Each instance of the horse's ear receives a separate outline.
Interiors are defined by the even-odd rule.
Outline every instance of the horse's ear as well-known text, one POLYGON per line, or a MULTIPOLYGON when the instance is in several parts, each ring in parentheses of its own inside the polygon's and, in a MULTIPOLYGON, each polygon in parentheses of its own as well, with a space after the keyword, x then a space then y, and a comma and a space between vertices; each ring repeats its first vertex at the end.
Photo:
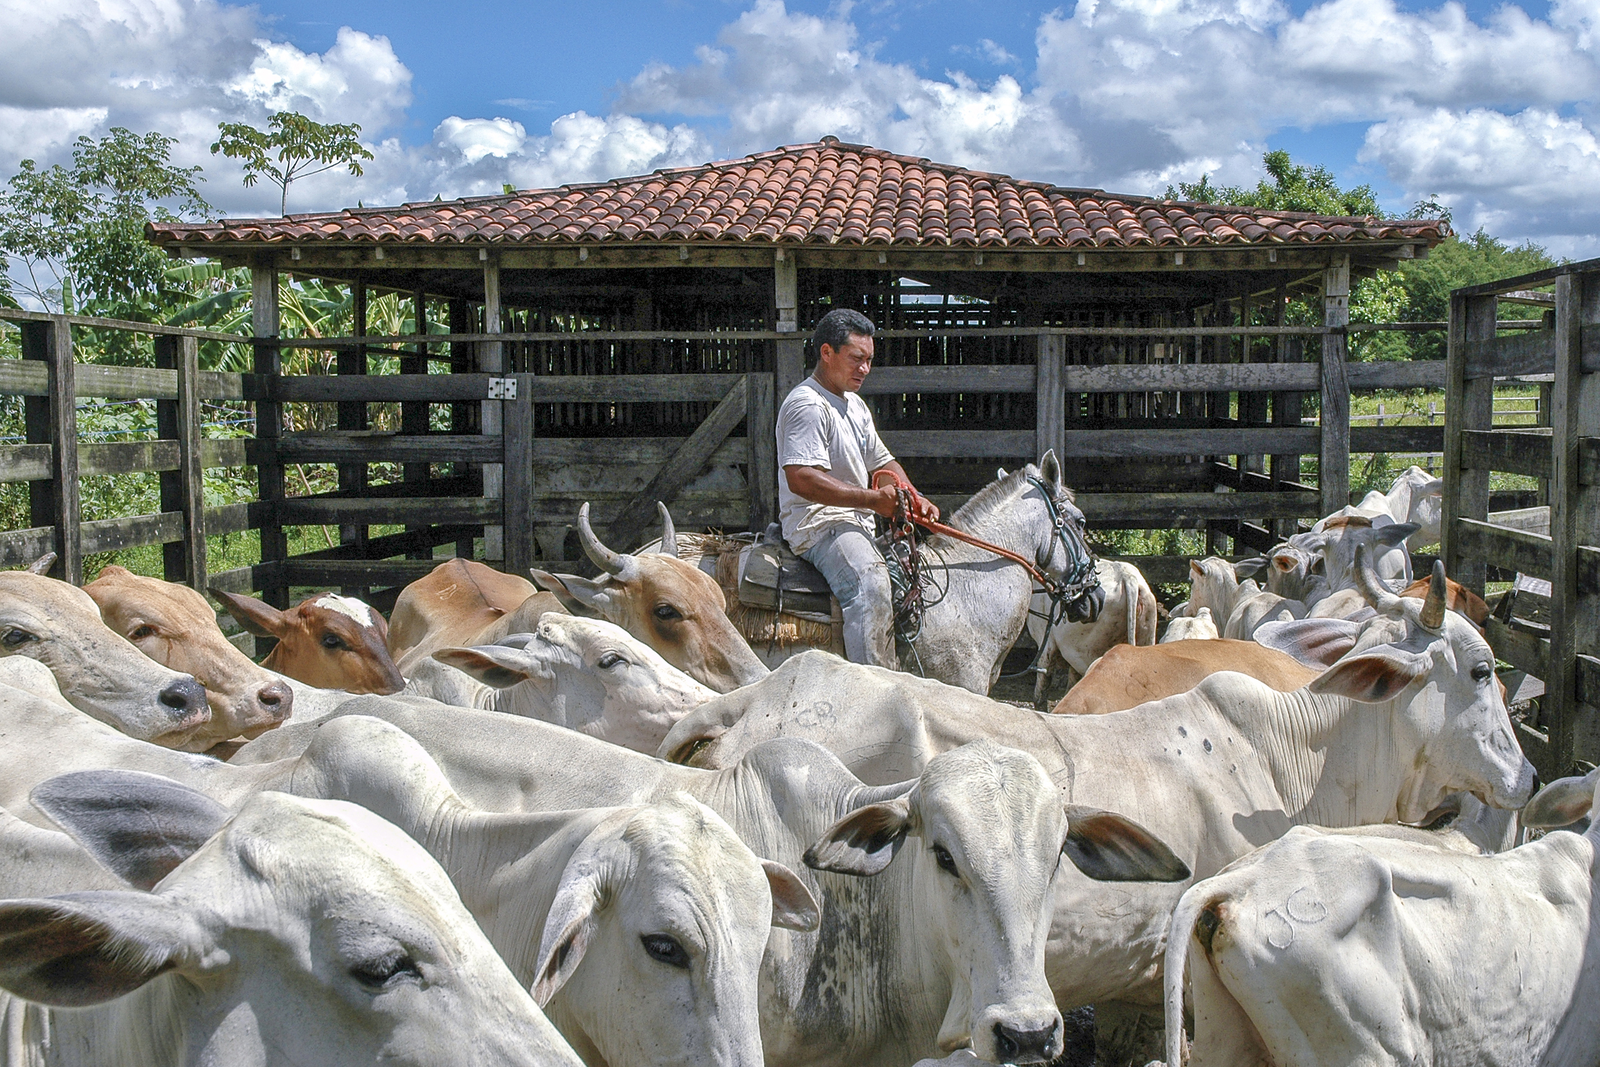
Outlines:
POLYGON ((1009 474, 1003 466, 997 468, 996 479, 999 480, 1004 480, 1009 474))
POLYGON ((1046 451, 1040 461, 1039 466, 1041 477, 1047 483, 1059 486, 1062 481, 1060 464, 1052 448, 1046 451))

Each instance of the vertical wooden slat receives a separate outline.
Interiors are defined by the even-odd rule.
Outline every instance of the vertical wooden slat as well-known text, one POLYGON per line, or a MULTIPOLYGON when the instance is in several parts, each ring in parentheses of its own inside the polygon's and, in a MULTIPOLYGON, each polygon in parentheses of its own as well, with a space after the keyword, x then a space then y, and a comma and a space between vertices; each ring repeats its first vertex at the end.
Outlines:
POLYGON ((1466 379, 1466 346, 1470 341, 1494 338, 1498 301, 1496 297, 1452 297, 1448 336, 1445 450, 1443 456, 1445 514, 1441 532, 1441 556, 1451 577, 1481 595, 1486 575, 1482 561, 1465 559, 1459 551, 1454 533, 1454 520, 1461 517, 1484 520, 1488 512, 1490 472, 1486 469, 1471 469, 1463 467, 1462 432, 1466 430, 1488 430, 1493 424, 1493 378, 1466 379))
MULTIPOLYGON (((492 256, 483 267, 484 302, 483 309, 483 332, 487 334, 502 333, 500 275, 498 259, 492 256)), ((504 370, 504 349, 501 341, 480 342, 478 356, 479 371, 491 374, 502 374, 504 370)), ((502 464, 483 464, 482 496, 488 499, 503 498, 505 472, 502 464)), ((486 435, 499 435, 503 428, 503 401, 486 399, 482 404, 482 432, 486 435)), ((503 524, 489 524, 484 527, 484 558, 490 560, 505 560, 503 524)), ((507 524, 526 521, 526 513, 519 517, 503 512, 503 521, 507 524)))
POLYGON ((1035 457, 1042 457, 1046 450, 1054 450, 1058 460, 1062 460, 1065 449, 1065 351, 1064 338, 1056 335, 1040 335, 1037 339, 1036 366, 1036 402, 1035 457))
MULTIPOLYGON (((400 434, 408 436, 423 436, 429 431, 429 405, 424 401, 403 401, 401 405, 400 434)), ((400 355, 400 374, 423 375, 429 373, 428 345, 420 342, 410 351, 400 355)), ((428 329, 426 292, 419 289, 413 293, 413 332, 425 336, 428 329)), ((402 465, 402 480, 413 485, 427 482, 430 477, 430 466, 426 463, 413 462, 402 465)), ((413 559, 431 559, 431 549, 419 548, 408 553, 407 557, 413 559)), ((424 528, 426 524, 407 524, 407 532, 424 528)))
MULTIPOLYGON (((352 308, 352 334, 364 338, 368 332, 368 287, 359 275, 351 284, 352 308)), ((337 404, 337 429, 341 431, 362 431, 368 428, 367 405, 364 401, 342 401, 337 404)), ((336 370, 339 375, 365 375, 368 371, 368 351, 365 343, 338 350, 336 357, 336 370)), ((336 466, 339 491, 360 495, 366 490, 368 483, 368 469, 366 463, 346 463, 336 466)), ((340 526, 339 538, 341 545, 353 545, 363 549, 368 539, 368 529, 366 525, 351 524, 340 526)), ((368 598, 371 590, 361 586, 342 586, 341 591, 346 595, 368 598)))
POLYGON ((774 254, 774 327, 777 332, 797 334, 792 340, 780 340, 775 343, 775 396, 780 406, 791 390, 805 378, 804 338, 798 335, 798 264, 795 251, 789 249, 777 249, 774 254))
POLYGON ((51 480, 30 483, 31 522, 36 526, 49 526, 55 529, 55 549, 58 559, 49 573, 79 586, 83 583, 80 526, 81 514, 78 466, 75 371, 70 323, 65 316, 54 317, 48 322, 23 324, 23 357, 47 363, 48 396, 39 398, 29 397, 25 406, 25 432, 30 443, 49 443, 52 447, 51 480))
POLYGON ((201 453, 203 434, 198 388, 198 341, 190 336, 156 336, 155 341, 156 365, 176 370, 178 386, 176 400, 157 402, 158 436, 179 442, 180 467, 175 471, 163 471, 160 475, 160 504, 162 512, 180 512, 183 517, 183 540, 162 545, 165 579, 183 583, 203 593, 207 579, 207 551, 204 528, 204 467, 201 453))
MULTIPOLYGON (((278 445, 282 435, 282 406, 278 401, 256 401, 256 436, 259 442, 258 477, 258 497, 264 506, 265 515, 260 533, 261 561, 266 564, 287 559, 287 537, 274 506, 285 497, 284 468, 278 457, 278 445)), ((277 338, 280 332, 279 281, 275 264, 252 265, 252 335, 259 338, 277 338)), ((281 372, 281 349, 276 346, 257 345, 254 354, 254 369, 256 374, 265 376, 269 394, 281 372)), ((264 601, 280 608, 288 608, 288 587, 281 568, 264 568, 268 575, 261 590, 264 601)), ((271 640, 258 637, 256 651, 263 651, 262 642, 271 640)))
POLYGON ((530 519, 534 498, 533 465, 534 422, 531 398, 536 378, 530 374, 516 375, 517 397, 503 403, 503 505, 506 522, 503 533, 504 569, 511 574, 525 576, 534 561, 534 532, 530 519))
POLYGON ((775 432, 776 404, 773 373, 749 373, 746 424, 748 451, 748 483, 750 498, 750 528, 758 532, 777 519, 777 458, 775 432))
MULTIPOLYGON (((1271 426, 1285 428, 1300 428, 1303 416, 1303 394, 1298 392, 1275 392, 1271 399, 1271 426)), ((1269 462, 1269 473, 1274 491, 1282 491, 1284 482, 1299 482, 1301 478, 1299 454, 1273 454, 1269 462)), ((1304 350, 1302 339, 1280 335, 1276 339, 1275 360, 1279 363, 1302 362, 1304 350)), ((1276 310, 1274 324, 1281 327, 1287 325, 1287 285, 1280 283, 1275 294, 1276 310)), ((1295 532, 1296 519, 1276 519, 1275 528, 1279 538, 1286 538, 1295 532)))
POLYGON ((1325 516, 1349 505, 1350 396, 1346 364, 1348 352, 1346 328, 1349 320, 1349 257, 1337 256, 1323 274, 1324 325, 1334 330, 1322 336, 1319 482, 1321 510, 1325 516))
MULTIPOLYGON (((451 434, 466 435, 478 433, 482 406, 475 401, 451 402, 450 409, 451 434)), ((467 301, 458 298, 448 301, 448 331, 453 334, 469 333, 475 328, 467 301)), ((475 345, 469 342, 452 342, 450 346, 450 373, 472 373, 476 358, 475 345)), ((481 470, 470 464, 455 463, 451 465, 452 476, 457 479, 468 478, 475 488, 481 488, 481 470)), ((455 548, 456 556, 463 558, 472 558, 474 554, 474 538, 464 537, 457 541, 455 548)))

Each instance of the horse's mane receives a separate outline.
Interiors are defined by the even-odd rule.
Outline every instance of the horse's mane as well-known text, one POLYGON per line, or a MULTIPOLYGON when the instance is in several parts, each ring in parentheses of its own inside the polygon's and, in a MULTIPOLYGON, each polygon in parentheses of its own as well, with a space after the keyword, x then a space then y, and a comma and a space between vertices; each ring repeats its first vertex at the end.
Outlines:
MULTIPOLYGON (((1028 476, 1039 476, 1040 472, 1036 465, 1028 464, 1023 467, 1009 472, 1003 477, 984 487, 948 518, 948 525, 970 532, 971 527, 987 518, 999 507, 1010 500, 1021 490, 1025 490, 1028 476)), ((1068 503, 1074 499, 1071 491, 1063 487, 1068 503)))

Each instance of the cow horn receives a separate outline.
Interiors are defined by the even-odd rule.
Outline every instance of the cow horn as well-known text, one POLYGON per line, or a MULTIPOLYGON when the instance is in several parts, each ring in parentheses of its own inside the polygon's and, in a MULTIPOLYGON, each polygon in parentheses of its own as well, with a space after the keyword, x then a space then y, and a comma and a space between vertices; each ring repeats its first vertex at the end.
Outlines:
POLYGON ((1400 599, 1382 583, 1370 561, 1367 544, 1358 544, 1355 551, 1354 568, 1354 577, 1357 589, 1368 603, 1379 612, 1392 613, 1400 599))
POLYGON ((27 566, 27 571, 39 575, 46 575, 57 560, 57 552, 47 552, 27 566))
POLYGON ((610 575, 622 578, 629 569, 629 559, 605 546, 598 538, 591 527, 589 516, 589 505, 586 501, 580 508, 578 516, 578 527, 581 543, 585 553, 594 564, 610 575))
POLYGON ((663 530, 661 540, 661 554, 676 558, 679 554, 674 523, 667 507, 663 502, 658 501, 657 506, 662 522, 663 530))
POLYGON ((1443 560, 1436 560, 1433 568, 1429 589, 1419 616, 1419 624, 1428 630, 1437 631, 1443 626, 1446 603, 1446 581, 1443 560))

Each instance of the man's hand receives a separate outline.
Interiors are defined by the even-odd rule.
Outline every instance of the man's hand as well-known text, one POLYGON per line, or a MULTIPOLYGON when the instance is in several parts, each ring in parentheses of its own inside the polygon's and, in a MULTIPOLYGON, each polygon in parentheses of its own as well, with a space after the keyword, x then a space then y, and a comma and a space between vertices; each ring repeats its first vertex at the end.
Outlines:
POLYGON ((913 488, 911 492, 911 512, 914 519, 925 522, 936 522, 940 517, 940 511, 934 503, 913 488))
POLYGON ((891 485, 886 485, 876 489, 868 490, 870 497, 869 507, 872 511, 886 518, 894 518, 898 505, 898 494, 896 488, 891 485))

